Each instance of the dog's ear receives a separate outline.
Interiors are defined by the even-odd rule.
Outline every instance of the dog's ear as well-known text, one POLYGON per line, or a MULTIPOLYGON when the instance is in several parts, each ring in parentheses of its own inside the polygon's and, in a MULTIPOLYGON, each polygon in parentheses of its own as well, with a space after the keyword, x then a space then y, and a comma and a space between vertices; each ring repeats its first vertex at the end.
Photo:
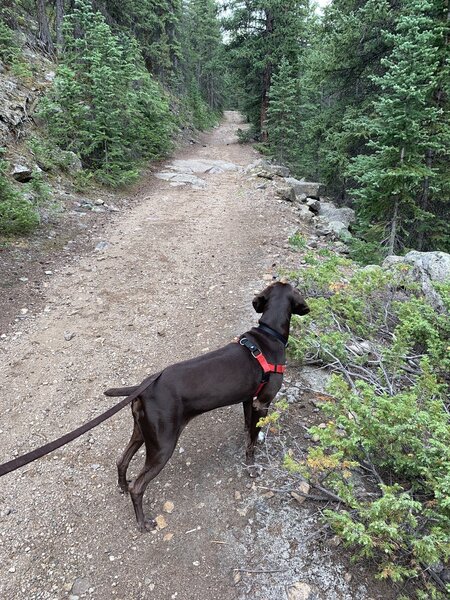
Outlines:
POLYGON ((310 312, 310 308, 306 303, 303 297, 296 290, 296 292, 292 301, 292 313, 297 315, 304 316, 310 312))
POLYGON ((252 302, 252 304, 254 308, 257 313, 262 313, 264 312, 268 297, 267 290, 267 288, 255 296, 252 302))

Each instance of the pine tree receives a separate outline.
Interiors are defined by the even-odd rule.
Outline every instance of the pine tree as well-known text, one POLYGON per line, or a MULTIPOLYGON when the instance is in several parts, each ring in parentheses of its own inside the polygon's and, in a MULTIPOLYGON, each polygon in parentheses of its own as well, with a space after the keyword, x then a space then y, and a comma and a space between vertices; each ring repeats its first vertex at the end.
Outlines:
POLYGON ((310 19, 308 33, 309 45, 300 66, 300 82, 302 119, 299 135, 304 147, 301 157, 300 169, 305 176, 320 180, 328 186, 328 193, 340 202, 348 201, 349 180, 346 172, 350 159, 364 149, 364 139, 360 132, 348 129, 346 123, 351 122, 372 110, 373 94, 377 91, 370 75, 382 72, 381 60, 390 49, 389 42, 379 34, 380 29, 390 30, 396 13, 387 0, 335 0, 326 9, 323 19, 310 19))
POLYGON ((147 70, 167 85, 171 84, 180 60, 182 51, 180 46, 179 33, 180 22, 182 17, 182 0, 105 0, 103 12, 109 23, 112 21, 113 29, 120 27, 126 30, 128 35, 133 35, 139 42, 147 70))
POLYGON ((52 89, 47 97, 41 102, 41 113, 47 120, 49 133, 58 144, 79 154, 85 166, 95 171, 102 181, 115 184, 123 183, 136 175, 136 164, 144 158, 154 158, 164 153, 170 146, 170 136, 173 124, 167 100, 159 87, 144 67, 137 42, 126 36, 115 37, 101 14, 92 10, 87 0, 76 0, 74 11, 66 17, 65 51, 52 89))
POLYGON ((189 49, 189 65, 197 86, 204 100, 214 112, 222 108, 224 66, 223 61, 223 46, 218 15, 218 8, 215 0, 190 0, 188 7, 189 49))
MULTIPOLYGON (((373 115, 359 120, 355 127, 363 129, 368 139, 367 146, 369 154, 361 154, 354 159, 349 171, 359 186, 353 191, 357 198, 360 214, 368 226, 372 227, 390 254, 405 247, 416 247, 418 238, 429 239, 427 246, 432 247, 439 237, 442 244, 449 243, 448 225, 449 197, 448 175, 441 173, 434 162, 438 156, 441 161, 449 158, 450 125, 438 98, 442 91, 442 50, 449 52, 442 21, 437 20, 430 0, 410 0, 401 13, 394 33, 382 32, 394 46, 391 54, 382 61, 386 73, 371 77, 380 90, 373 104, 373 115), (439 218, 432 209, 434 203, 439 204, 442 212, 446 206, 447 220, 443 212, 439 218)), ((448 53, 446 70, 448 75, 448 53)))
POLYGON ((300 119, 298 79, 296 74, 287 60, 283 59, 278 70, 273 76, 269 96, 269 104, 267 120, 267 128, 271 151, 277 159, 295 171, 300 151, 300 146, 298 136, 298 127, 300 119))
POLYGON ((231 60, 243 83, 244 97, 244 110, 247 117, 264 141, 267 137, 266 124, 270 90, 273 74, 279 67, 284 57, 294 68, 305 45, 304 35, 305 29, 304 25, 309 6, 308 0, 296 0, 288 3, 283 0, 234 0, 229 4, 233 14, 224 22, 230 34, 229 52, 231 60))

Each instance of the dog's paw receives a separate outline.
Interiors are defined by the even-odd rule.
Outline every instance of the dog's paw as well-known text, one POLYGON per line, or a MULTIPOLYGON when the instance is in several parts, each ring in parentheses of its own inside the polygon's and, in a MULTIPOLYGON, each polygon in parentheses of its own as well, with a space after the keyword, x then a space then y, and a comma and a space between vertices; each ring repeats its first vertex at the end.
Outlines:
POLYGON ((126 480, 126 482, 120 482, 118 483, 119 491, 122 494, 128 494, 129 492, 129 485, 131 482, 131 480, 126 480))
POLYGON ((154 530, 157 526, 157 524, 155 520, 154 519, 146 518, 143 523, 138 523, 138 528, 139 532, 144 533, 150 532, 154 530))
POLYGON ((266 408, 257 398, 254 398, 252 402, 253 409, 256 410, 260 411, 266 408))
POLYGON ((262 468, 254 465, 252 465, 247 467, 247 472, 250 478, 255 478, 259 477, 262 473, 262 468))

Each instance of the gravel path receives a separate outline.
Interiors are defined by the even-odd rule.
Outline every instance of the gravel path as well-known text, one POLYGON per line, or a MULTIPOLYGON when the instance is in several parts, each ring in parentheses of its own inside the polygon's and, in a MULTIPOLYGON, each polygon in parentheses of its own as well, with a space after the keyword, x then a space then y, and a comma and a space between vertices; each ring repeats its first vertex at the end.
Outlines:
MULTIPOLYGON (((45 302, 33 304, 0 339, 0 383, 1 389, 0 458, 2 462, 63 435, 116 403, 101 394, 106 387, 135 384, 169 364, 224 345, 258 321, 250 302, 281 265, 296 267, 300 256, 287 247, 286 240, 300 224, 292 204, 276 199, 272 185, 251 176, 242 169, 259 157, 250 146, 237 145, 235 135, 240 116, 230 111, 220 127, 200 137, 200 142, 180 151, 172 162, 160 167, 161 174, 149 175, 123 203, 128 209, 115 215, 107 227, 93 230, 90 250, 44 274, 45 302)), ((160 530, 145 535, 137 532, 131 501, 117 490, 115 460, 129 440, 133 423, 128 407, 83 437, 40 460, 0 479, 0 598, 11 600, 66 599, 119 600, 365 600, 394 598, 387 589, 373 582, 366 567, 349 567, 346 554, 323 538, 315 507, 297 504, 287 495, 267 491, 267 487, 280 487, 276 468, 269 468, 257 483, 247 478, 243 465, 244 437, 242 407, 234 406, 203 415, 188 425, 171 460, 156 480, 149 485, 143 502, 145 511, 159 517, 160 530)), ((305 393, 288 413, 296 442, 302 443, 311 408, 305 393)), ((301 395, 301 373, 291 367, 286 378, 301 395)), ((144 453, 139 452, 131 470, 136 474, 144 453)))
MULTIPOLYGON (((103 249, 92 251, 73 264, 48 275, 46 308, 15 327, 12 336, 1 342, 0 369, 1 400, 0 455, 4 461, 62 435, 116 403, 101 394, 106 387, 135 383, 168 364, 220 346, 257 321, 250 305, 254 292, 265 286, 262 276, 276 260, 277 248, 292 229, 290 208, 266 197, 240 169, 198 174, 207 184, 204 188, 170 186, 170 182, 150 177, 139 187, 139 202, 105 231, 103 249)), ((0 597, 33 599, 73 597, 138 599, 142 598, 224 600, 237 597, 232 568, 241 564, 228 532, 246 527, 248 519, 235 499, 245 497, 250 485, 242 467, 244 432, 240 407, 232 407, 202 416, 187 427, 171 460, 158 479, 149 486, 144 502, 147 512, 164 515, 168 527, 143 536, 137 532, 131 502, 117 492, 115 460, 130 437, 132 420, 128 409, 61 450, 0 480, 0 597), (163 504, 173 502, 173 513, 163 513, 163 504)), ((198 143, 178 153, 178 159, 218 159, 244 167, 257 157, 252 148, 234 143, 238 115, 228 112, 226 121, 198 143)))

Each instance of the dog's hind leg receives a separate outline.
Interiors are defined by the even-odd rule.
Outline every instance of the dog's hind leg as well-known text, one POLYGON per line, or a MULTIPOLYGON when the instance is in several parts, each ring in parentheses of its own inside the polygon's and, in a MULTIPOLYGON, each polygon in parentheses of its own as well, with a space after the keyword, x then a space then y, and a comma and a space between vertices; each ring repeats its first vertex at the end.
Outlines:
POLYGON ((120 490, 124 493, 128 493, 128 482, 126 478, 126 473, 131 460, 144 442, 144 440, 138 424, 135 419, 133 431, 131 438, 121 457, 117 460, 118 478, 118 483, 120 490))
POLYGON ((172 455, 176 445, 177 440, 177 436, 173 436, 170 443, 166 444, 162 447, 157 448, 146 440, 147 455, 144 467, 134 481, 130 484, 129 489, 135 512, 139 531, 144 532, 149 531, 155 527, 155 522, 151 519, 146 519, 143 510, 143 496, 146 488, 151 480, 155 478, 163 468, 172 455))
POLYGON ((259 420, 267 415, 268 410, 267 408, 258 410, 253 407, 253 400, 248 400, 243 403, 245 422, 245 427, 247 436, 246 445, 246 463, 249 476, 253 478, 260 475, 260 470, 254 465, 255 461, 255 448, 257 441, 258 435, 261 429, 257 424, 259 420))

